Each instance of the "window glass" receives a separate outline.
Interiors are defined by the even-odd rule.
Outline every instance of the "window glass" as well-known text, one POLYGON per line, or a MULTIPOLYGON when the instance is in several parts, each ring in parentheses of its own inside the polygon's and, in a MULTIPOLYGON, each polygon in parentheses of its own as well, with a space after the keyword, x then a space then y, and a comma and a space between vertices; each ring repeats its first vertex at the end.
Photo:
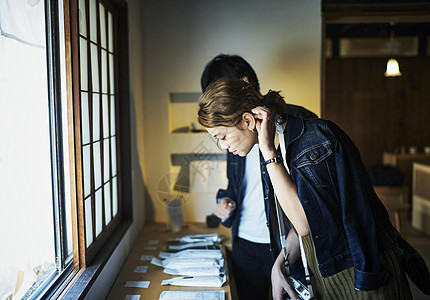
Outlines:
POLYGON ((15 290, 17 282, 23 280, 13 299, 21 299, 38 279, 43 280, 55 272, 55 256, 51 164, 51 149, 47 81, 47 60, 46 55, 44 1, 0 1, 0 151, 0 275, 0 298, 15 290))
POLYGON ((110 118, 111 122, 111 134, 112 136, 116 135, 116 131, 115 114, 115 97, 113 96, 111 96, 111 111, 110 109, 111 114, 110 118))
POLYGON ((94 92, 100 92, 99 81, 98 59, 98 54, 97 47, 95 44, 91 43, 91 47, 90 45, 91 51, 91 68, 92 84, 92 88, 94 92))
POLYGON ((116 139, 117 138, 113 137, 111 139, 111 147, 112 157, 112 176, 116 176, 117 174, 117 168, 116 151, 116 139))
POLYGON ((67 264, 73 264, 73 250, 72 207, 71 184, 70 160, 69 129, 68 117, 69 111, 67 95, 66 66, 66 52, 65 48, 66 44, 65 40, 64 23, 64 14, 62 1, 58 1, 60 5, 59 12, 59 55, 60 59, 61 99, 58 100, 62 103, 61 107, 62 111, 61 113, 62 131, 63 160, 64 196, 64 206, 65 216, 63 212, 65 220, 65 227, 66 233, 63 232, 63 236, 65 245, 64 246, 66 251, 63 263, 65 268, 67 264))
POLYGON ((97 0, 91 0, 89 1, 90 19, 90 37, 91 41, 96 42, 97 40, 97 0))
POLYGON ((88 80, 87 55, 87 42, 84 38, 80 38, 80 79, 81 89, 87 91, 88 89, 88 80))
POLYGON ((92 208, 91 197, 90 197, 86 199, 85 200, 85 218, 86 238, 86 246, 89 247, 93 241, 93 237, 92 214, 92 208))
POLYGON ((102 200, 102 189, 98 189, 96 193, 96 199, 95 203, 96 211, 96 236, 97 236, 102 232, 103 220, 102 215, 103 211, 102 200))
POLYGON ((101 67, 102 83, 101 81, 102 87, 102 91, 103 93, 107 93, 108 91, 108 87, 107 85, 108 79, 107 58, 107 54, 106 50, 102 49, 101 52, 101 67))
POLYGON ((101 47, 102 47, 106 49, 107 48, 106 41, 106 28, 105 11, 104 6, 101 4, 99 4, 100 22, 100 29, 101 47))
POLYGON ((102 107, 103 129, 103 138, 105 138, 109 137, 109 115, 108 96, 106 95, 102 95, 102 107))
POLYGON ((92 103, 93 105, 92 110, 92 114, 93 120, 92 118, 93 134, 93 142, 100 140, 100 98, 99 94, 93 94, 93 99, 92 103))
POLYGON ((110 93, 114 95, 115 93, 115 86, 114 81, 115 83, 114 74, 114 56, 111 54, 109 54, 109 71, 110 89, 110 93))
POLYGON ((79 30, 80 34, 86 37, 87 35, 87 30, 86 21, 85 16, 86 18, 86 13, 85 0, 79 0, 79 22, 79 30))
POLYGON ((88 93, 82 91, 81 96, 81 113, 82 117, 81 117, 82 137, 82 142, 84 145, 89 143, 90 141, 90 125, 89 112, 88 97, 88 93))
POLYGON ((105 209, 105 224, 107 225, 110 223, 111 219, 111 201, 110 194, 111 196, 110 186, 110 182, 107 182, 104 186, 104 191, 105 209))
POLYGON ((99 189, 100 188, 102 184, 101 165, 101 157, 100 142, 96 142, 93 147, 94 151, 94 163, 95 183, 95 189, 99 189))
POLYGON ((118 206, 117 181, 117 177, 114 177, 112 180, 112 199, 113 197, 112 206, 112 212, 113 216, 116 216, 118 212, 118 206))
POLYGON ((105 139, 103 149, 104 153, 103 157, 104 163, 103 171, 104 170, 103 182, 106 183, 110 178, 110 150, 109 139, 105 139))

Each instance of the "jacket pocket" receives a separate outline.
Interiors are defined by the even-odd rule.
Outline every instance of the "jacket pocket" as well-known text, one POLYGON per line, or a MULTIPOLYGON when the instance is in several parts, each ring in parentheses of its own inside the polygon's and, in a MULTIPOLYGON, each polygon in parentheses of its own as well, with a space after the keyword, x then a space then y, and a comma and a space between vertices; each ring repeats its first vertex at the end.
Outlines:
POLYGON ((332 154, 332 151, 330 147, 330 143, 329 142, 321 144, 317 145, 316 145, 307 149, 299 154, 296 159, 295 158, 294 164, 297 168, 301 168, 306 166, 318 164, 323 161, 332 154))

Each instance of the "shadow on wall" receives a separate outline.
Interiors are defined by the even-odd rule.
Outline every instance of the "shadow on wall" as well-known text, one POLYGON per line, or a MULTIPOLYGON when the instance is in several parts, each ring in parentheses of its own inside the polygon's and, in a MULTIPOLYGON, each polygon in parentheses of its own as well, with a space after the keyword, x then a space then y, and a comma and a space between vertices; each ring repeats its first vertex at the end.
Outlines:
POLYGON ((143 139, 143 137, 138 137, 137 134, 136 111, 135 100, 132 90, 130 93, 130 105, 131 109, 130 120, 131 137, 132 175, 133 211, 133 218, 136 223, 138 232, 141 229, 145 222, 150 221, 154 221, 155 211, 154 205, 149 193, 143 177, 142 171, 139 162, 139 156, 137 144, 138 138, 143 139))
POLYGON ((154 204, 152 198, 151 198, 147 188, 146 185, 143 186, 144 190, 144 198, 145 204, 144 206, 145 220, 148 221, 152 222, 155 221, 155 211, 154 204))

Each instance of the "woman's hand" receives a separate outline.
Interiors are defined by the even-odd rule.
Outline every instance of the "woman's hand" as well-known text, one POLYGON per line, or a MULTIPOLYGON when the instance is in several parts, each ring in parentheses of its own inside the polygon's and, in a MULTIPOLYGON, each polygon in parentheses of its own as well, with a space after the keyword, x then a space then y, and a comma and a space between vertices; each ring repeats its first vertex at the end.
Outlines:
POLYGON ((282 300, 285 293, 286 293, 293 299, 300 299, 294 289, 290 284, 287 279, 285 275, 285 271, 284 260, 283 252, 281 251, 272 268, 271 276, 272 286, 272 295, 274 300, 282 300))
POLYGON ((250 110, 253 114, 256 121, 256 128, 258 133, 259 147, 262 153, 265 160, 275 157, 277 155, 276 150, 274 143, 275 131, 275 127, 274 118, 269 108, 260 106, 250 110))

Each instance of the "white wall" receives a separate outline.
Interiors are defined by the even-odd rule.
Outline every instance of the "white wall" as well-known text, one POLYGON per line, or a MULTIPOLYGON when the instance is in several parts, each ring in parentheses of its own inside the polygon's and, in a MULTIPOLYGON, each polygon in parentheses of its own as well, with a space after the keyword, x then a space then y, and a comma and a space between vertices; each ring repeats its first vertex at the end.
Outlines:
MULTIPOLYGON (((320 102, 320 35, 321 29, 320 2, 313 0, 270 0, 266 1, 254 0, 228 0, 206 1, 197 0, 179 1, 150 1, 146 0, 141 3, 142 64, 143 76, 140 81, 143 97, 143 140, 145 168, 144 176, 155 211, 155 221, 168 221, 167 210, 158 198, 157 187, 161 178, 172 171, 170 164, 170 151, 191 152, 201 142, 201 138, 169 134, 169 92, 200 92, 200 77, 206 63, 219 53, 239 54, 249 61, 259 76, 262 93, 269 89, 281 90, 288 102, 305 106, 319 114, 320 102)), ((183 208, 187 221, 202 221, 207 213, 214 210, 214 200, 203 198, 204 206, 199 213, 193 212, 192 202, 186 203, 183 208)))

